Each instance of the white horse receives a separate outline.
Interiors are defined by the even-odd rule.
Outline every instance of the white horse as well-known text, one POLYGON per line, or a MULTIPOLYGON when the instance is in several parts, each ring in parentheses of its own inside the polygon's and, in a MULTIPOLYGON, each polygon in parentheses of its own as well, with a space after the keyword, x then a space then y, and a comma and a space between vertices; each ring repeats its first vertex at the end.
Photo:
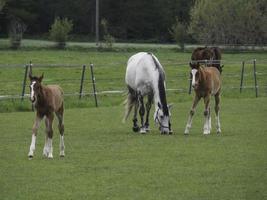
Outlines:
POLYGON ((154 101, 155 107, 154 119, 157 124, 159 124, 159 128, 162 134, 171 134, 172 132, 171 128, 169 106, 168 108, 165 89, 165 74, 162 66, 157 58, 151 53, 139 52, 129 58, 126 71, 125 79, 128 89, 128 96, 125 102, 125 114, 124 121, 127 119, 133 107, 134 107, 133 127, 133 131, 136 132, 140 130, 140 133, 145 133, 149 131, 149 114, 152 102, 154 101), (147 95, 146 111, 147 111, 146 117, 146 121, 144 123, 145 108, 143 99, 147 95), (140 129, 137 122, 137 113, 140 106, 139 112, 141 120, 141 124, 140 129))

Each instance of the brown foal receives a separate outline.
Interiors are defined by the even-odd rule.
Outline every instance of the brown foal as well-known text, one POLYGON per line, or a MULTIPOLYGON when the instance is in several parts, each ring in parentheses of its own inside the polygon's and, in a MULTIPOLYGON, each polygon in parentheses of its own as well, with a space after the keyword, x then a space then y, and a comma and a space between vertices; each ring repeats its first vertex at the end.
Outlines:
POLYGON ((194 115, 196 107, 200 99, 203 97, 205 106, 204 114, 205 120, 203 131, 203 134, 210 134, 211 128, 210 104, 211 95, 215 96, 215 105, 216 123, 217 133, 221 133, 221 127, 220 123, 219 114, 220 106, 219 108, 220 100, 221 84, 221 80, 220 73, 218 69, 214 67, 207 67, 199 66, 198 68, 194 68, 191 70, 192 78, 192 87, 193 87, 195 91, 195 95, 192 106, 187 123, 184 134, 189 134, 189 129, 191 128, 193 115, 194 115))
POLYGON ((64 149, 65 149, 64 144, 64 131, 63 116, 64 112, 63 101, 63 92, 61 88, 57 85, 49 85, 45 86, 41 84, 43 77, 43 75, 39 77, 33 76, 30 73, 29 77, 30 81, 30 99, 36 110, 36 115, 34 123, 32 130, 32 139, 28 156, 29 158, 33 158, 35 147, 37 132, 40 125, 41 120, 45 117, 46 134, 45 139, 45 143, 43 151, 43 155, 49 158, 53 158, 53 150, 52 143, 53 131, 52 124, 53 126, 54 112, 58 119, 58 126, 60 134, 60 156, 63 157, 65 156, 64 149))

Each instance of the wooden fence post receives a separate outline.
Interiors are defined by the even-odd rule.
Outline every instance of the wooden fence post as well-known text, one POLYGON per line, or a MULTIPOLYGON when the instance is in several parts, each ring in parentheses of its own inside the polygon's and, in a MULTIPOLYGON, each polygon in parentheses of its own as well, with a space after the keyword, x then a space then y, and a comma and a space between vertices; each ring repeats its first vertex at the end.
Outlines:
POLYGON ((93 92, 95 100, 95 106, 98 107, 98 105, 96 93, 95 79, 93 69, 93 64, 90 64, 91 76, 92 81, 93 85, 93 92))
POLYGON ((242 61, 241 72, 240 86, 240 94, 242 92, 243 86, 244 70, 245 66, 245 61, 242 61))
POLYGON ((255 87, 256 99, 258 96, 258 88, 257 79, 256 64, 256 59, 254 59, 253 62, 254 75, 254 79, 255 87))
POLYGON ((81 99, 83 91, 83 90, 84 76, 86 67, 84 64, 82 67, 82 73, 80 87, 79 95, 79 99, 81 99))
POLYGON ((27 78, 28 72, 28 66, 29 68, 28 64, 26 65, 25 66, 25 70, 23 83, 22 88, 21 101, 23 101, 24 100, 25 90, 27 78))

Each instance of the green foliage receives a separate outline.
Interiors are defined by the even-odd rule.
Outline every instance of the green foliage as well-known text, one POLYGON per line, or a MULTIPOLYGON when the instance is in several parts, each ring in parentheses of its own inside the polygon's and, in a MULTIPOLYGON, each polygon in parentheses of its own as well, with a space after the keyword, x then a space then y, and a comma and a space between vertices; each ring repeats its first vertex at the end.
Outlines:
POLYGON ((109 28, 108 21, 106 19, 102 19, 101 22, 101 26, 103 31, 104 47, 104 48, 111 49, 112 49, 113 45, 115 42, 115 38, 109 33, 108 28, 109 28))
POLYGON ((178 18, 176 18, 176 22, 175 23, 171 28, 170 33, 174 39, 180 47, 182 51, 184 51, 185 45, 185 43, 188 37, 187 34, 187 26, 178 20, 178 18))
POLYGON ((263 44, 267 42, 266 31, 267 29, 265 21, 266 17, 266 8, 264 8, 266 5, 266 0, 251 1, 235 0, 237 1, 220 0, 216 1, 208 0, 197 0, 191 12, 191 21, 189 31, 199 42, 207 44, 207 45, 212 44, 263 44))
POLYGON ((6 3, 6 0, 0 0, 0 12, 6 3))
POLYGON ((68 34, 72 31, 73 25, 72 21, 65 18, 61 19, 57 17, 51 27, 50 32, 49 30, 50 38, 50 39, 56 42, 58 48, 64 48, 66 44, 66 42, 68 38, 68 34))
POLYGON ((9 25, 9 33, 10 45, 12 49, 18 49, 20 47, 22 38, 23 38, 23 33, 24 33, 26 29, 26 26, 20 19, 13 17, 12 18, 9 25))

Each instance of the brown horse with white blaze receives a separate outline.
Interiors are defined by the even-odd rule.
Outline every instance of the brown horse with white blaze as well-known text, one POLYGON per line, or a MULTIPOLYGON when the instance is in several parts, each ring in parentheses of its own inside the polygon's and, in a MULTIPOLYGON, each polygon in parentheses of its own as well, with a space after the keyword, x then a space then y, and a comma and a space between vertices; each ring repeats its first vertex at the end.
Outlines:
POLYGON ((49 158, 53 158, 53 150, 52 143, 53 131, 52 124, 53 126, 54 112, 58 119, 58 126, 60 134, 60 156, 63 157, 65 156, 64 135, 64 131, 63 116, 64 112, 63 99, 63 90, 57 85, 42 85, 43 74, 39 77, 29 74, 30 84, 30 99, 36 110, 36 115, 34 123, 32 130, 32 139, 28 156, 29 158, 33 158, 35 147, 37 132, 40 125, 41 120, 45 117, 45 123, 46 129, 45 144, 43 150, 43 155, 49 158))
POLYGON ((189 129, 191 128, 193 115, 194 115, 196 107, 200 99, 203 98, 204 100, 205 108, 204 113, 205 121, 203 130, 203 134, 210 134, 211 128, 210 104, 211 95, 215 96, 215 105, 216 123, 217 133, 221 133, 221 128, 219 116, 220 104, 221 81, 220 73, 218 69, 214 67, 209 67, 199 66, 198 68, 194 68, 191 70, 192 80, 192 87, 193 87, 195 91, 195 95, 192 106, 187 123, 184 134, 189 134, 189 129))

